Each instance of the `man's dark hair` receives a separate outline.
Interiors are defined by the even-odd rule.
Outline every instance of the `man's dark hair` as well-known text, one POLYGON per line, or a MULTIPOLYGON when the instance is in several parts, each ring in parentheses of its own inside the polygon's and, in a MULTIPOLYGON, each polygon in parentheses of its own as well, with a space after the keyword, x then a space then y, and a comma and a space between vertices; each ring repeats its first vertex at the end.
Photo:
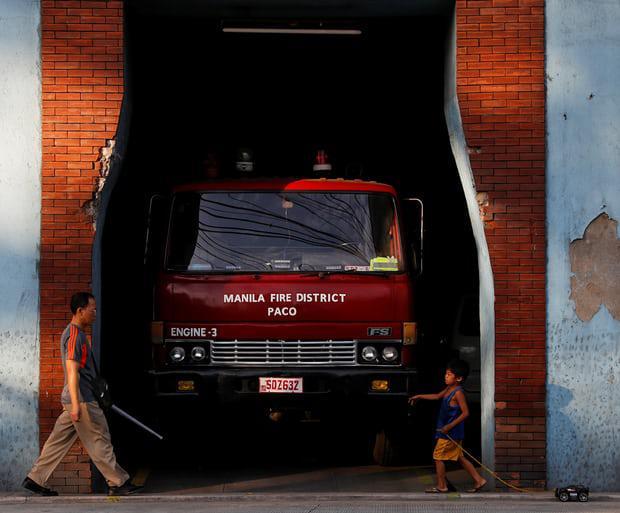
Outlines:
POLYGON ((95 299, 94 295, 88 292, 78 292, 73 294, 71 298, 70 305, 71 311, 74 316, 79 308, 84 308, 88 305, 91 298, 95 299))
POLYGON ((469 374, 469 367, 468 363, 462 360, 458 359, 454 359, 447 363, 447 368, 453 372, 455 376, 460 377, 464 381, 466 380, 469 374))

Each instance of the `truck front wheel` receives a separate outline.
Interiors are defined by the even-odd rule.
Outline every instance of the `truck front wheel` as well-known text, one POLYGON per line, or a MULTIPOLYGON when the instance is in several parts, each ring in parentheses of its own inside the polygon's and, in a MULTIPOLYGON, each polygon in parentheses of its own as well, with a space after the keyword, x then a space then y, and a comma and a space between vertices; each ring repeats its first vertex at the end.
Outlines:
POLYGON ((375 441, 373 451, 373 459, 376 464, 383 466, 389 466, 394 465, 398 462, 399 448, 399 444, 395 429, 384 428, 376 433, 375 441))

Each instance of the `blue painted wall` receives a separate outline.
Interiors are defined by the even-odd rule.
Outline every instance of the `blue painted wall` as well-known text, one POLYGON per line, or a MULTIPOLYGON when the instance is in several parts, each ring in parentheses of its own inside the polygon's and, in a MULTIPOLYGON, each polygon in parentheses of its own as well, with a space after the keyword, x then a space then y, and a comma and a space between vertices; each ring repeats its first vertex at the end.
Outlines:
MULTIPOLYGON (((598 294, 620 299, 620 252, 609 244, 596 247, 599 242, 592 239, 588 257, 580 261, 586 270, 588 287, 580 292, 571 289, 571 243, 584 237, 585 230, 595 218, 604 213, 620 222, 620 0, 546 0, 547 141, 548 305, 547 340, 548 372, 547 397, 547 437, 548 481, 549 487, 576 482, 589 485, 595 490, 620 490, 620 318, 614 318, 612 300, 600 307, 590 320, 577 312, 577 304, 585 293, 594 299, 598 294), (594 285, 605 269, 602 281, 605 291, 594 285), (609 275, 609 268, 618 271, 609 275)), ((617 225, 607 224, 615 229, 617 238, 617 225)))
POLYGON ((39 291, 38 268, 40 231, 41 119, 40 38, 40 0, 1 0, 0 5, 0 457, 0 490, 16 489, 38 453, 39 316, 39 291))

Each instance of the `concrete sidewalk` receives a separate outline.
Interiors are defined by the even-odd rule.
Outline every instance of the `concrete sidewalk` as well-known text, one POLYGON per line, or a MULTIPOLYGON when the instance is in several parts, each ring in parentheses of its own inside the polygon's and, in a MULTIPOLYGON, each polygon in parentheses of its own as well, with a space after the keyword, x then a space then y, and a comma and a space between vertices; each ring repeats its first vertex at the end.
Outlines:
MULTIPOLYGON (((65 503, 79 503, 84 504, 93 503, 125 501, 147 503, 177 503, 182 502, 213 503, 266 503, 343 502, 347 503, 368 502, 424 502, 433 501, 494 502, 515 501, 540 502, 557 501, 552 491, 530 492, 520 493, 482 492, 474 494, 457 492, 444 494, 408 493, 338 493, 318 494, 296 493, 258 493, 190 494, 138 494, 126 497, 110 497, 99 494, 61 495, 57 497, 39 497, 30 492, 0 492, 0 505, 32 503, 44 504, 65 503)), ((590 493, 590 502, 611 501, 618 502, 618 511, 620 511, 620 493, 611 492, 590 493)))

